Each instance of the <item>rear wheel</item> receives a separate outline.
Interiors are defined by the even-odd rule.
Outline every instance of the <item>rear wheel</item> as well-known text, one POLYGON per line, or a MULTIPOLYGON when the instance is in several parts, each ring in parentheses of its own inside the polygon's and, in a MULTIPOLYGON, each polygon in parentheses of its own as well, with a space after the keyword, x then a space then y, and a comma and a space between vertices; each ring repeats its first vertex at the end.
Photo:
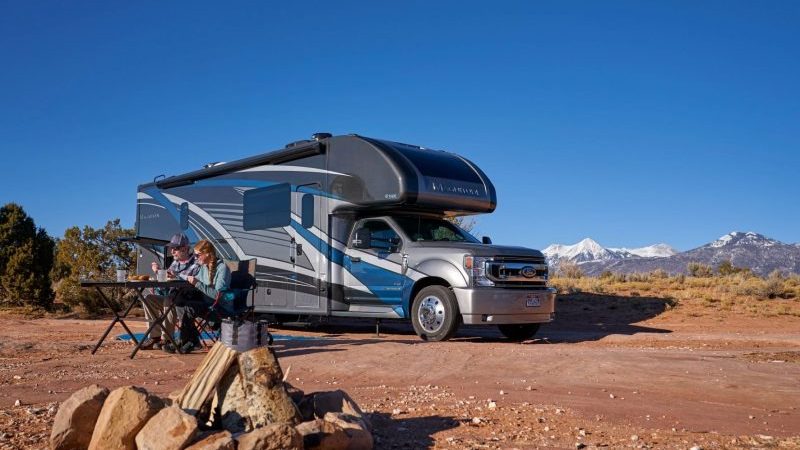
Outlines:
POLYGON ((423 288, 417 295, 412 305, 412 323, 415 331, 423 340, 432 341, 443 341, 452 337, 460 326, 461 319, 456 300, 451 290, 443 286, 435 285, 423 288))
POLYGON ((507 338, 511 340, 518 341, 529 339, 535 335, 540 327, 539 323, 534 323, 532 324, 512 324, 498 325, 499 331, 507 338))

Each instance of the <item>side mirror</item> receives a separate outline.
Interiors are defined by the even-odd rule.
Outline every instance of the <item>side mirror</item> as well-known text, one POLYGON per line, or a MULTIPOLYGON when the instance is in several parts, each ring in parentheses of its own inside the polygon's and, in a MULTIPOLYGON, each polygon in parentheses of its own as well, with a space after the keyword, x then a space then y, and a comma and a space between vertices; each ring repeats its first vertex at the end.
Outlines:
POLYGON ((371 245, 371 231, 366 228, 360 228, 355 231, 355 233, 351 242, 351 247, 359 249, 369 249, 371 245))
POLYGON ((482 239, 482 243, 486 245, 488 245, 492 244, 492 241, 490 237, 488 236, 483 236, 482 239))

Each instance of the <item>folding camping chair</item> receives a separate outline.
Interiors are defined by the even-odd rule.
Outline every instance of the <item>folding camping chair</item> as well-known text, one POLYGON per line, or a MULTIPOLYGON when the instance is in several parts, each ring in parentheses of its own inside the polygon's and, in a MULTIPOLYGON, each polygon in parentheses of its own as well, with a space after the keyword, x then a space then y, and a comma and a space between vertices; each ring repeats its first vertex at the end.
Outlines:
POLYGON ((223 318, 245 318, 249 316, 254 319, 254 310, 255 292, 258 286, 255 278, 256 264, 255 258, 246 260, 225 260, 225 264, 231 270, 231 278, 229 290, 220 292, 214 302, 205 314, 195 319, 195 324, 204 347, 209 348, 218 338, 219 326, 223 318), (248 295, 251 299, 248 305, 248 295))

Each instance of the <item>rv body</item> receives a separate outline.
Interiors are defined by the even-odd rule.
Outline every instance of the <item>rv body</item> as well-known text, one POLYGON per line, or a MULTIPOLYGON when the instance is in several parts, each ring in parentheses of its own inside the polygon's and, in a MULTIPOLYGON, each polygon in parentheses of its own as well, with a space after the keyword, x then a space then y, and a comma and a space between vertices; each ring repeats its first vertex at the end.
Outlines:
MULTIPOLYGON (((547 286, 548 270, 544 257, 538 250, 484 244, 444 219, 448 217, 492 212, 496 206, 496 191, 487 176, 474 164, 456 154, 354 135, 334 136, 323 134, 313 140, 294 143, 284 149, 233 162, 212 165, 200 170, 138 186, 136 232, 138 238, 151 241, 168 240, 173 233, 184 232, 192 242, 210 240, 221 257, 234 260, 257 259, 255 312, 275 315, 344 316, 383 319, 411 319, 418 334, 426 340, 443 340, 452 336, 460 323, 496 325, 509 337, 523 338, 535 334, 538 324, 554 320, 555 291, 547 286)), ((149 271, 149 261, 140 257, 139 271, 149 271)))

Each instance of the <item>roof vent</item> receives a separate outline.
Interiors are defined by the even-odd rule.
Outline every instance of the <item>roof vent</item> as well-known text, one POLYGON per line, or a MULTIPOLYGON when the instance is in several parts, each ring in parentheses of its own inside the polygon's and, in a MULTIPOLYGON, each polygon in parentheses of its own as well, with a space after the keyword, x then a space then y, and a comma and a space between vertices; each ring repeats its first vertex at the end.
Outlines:
POLYGON ((324 139, 332 137, 332 133, 322 132, 317 132, 319 133, 315 133, 312 135, 312 139, 318 142, 324 139))

